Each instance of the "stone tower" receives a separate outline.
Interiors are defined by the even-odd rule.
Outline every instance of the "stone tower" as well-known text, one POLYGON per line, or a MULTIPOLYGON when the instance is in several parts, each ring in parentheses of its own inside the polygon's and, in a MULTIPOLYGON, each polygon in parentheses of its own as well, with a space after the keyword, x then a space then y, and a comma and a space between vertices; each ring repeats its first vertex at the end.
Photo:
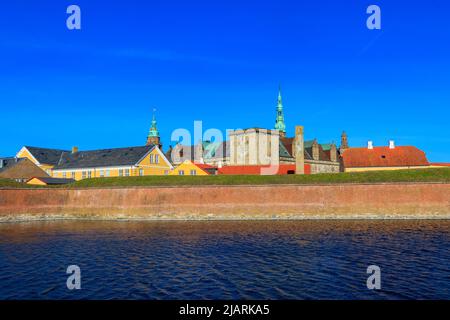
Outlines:
POLYGON ((147 141, 146 145, 148 145, 152 144, 157 145, 161 148, 162 146, 160 142, 160 138, 158 129, 157 128, 157 124, 154 112, 153 115, 150 131, 149 129, 149 133, 147 137, 147 141))
POLYGON ((275 130, 279 131, 280 137, 285 137, 286 133, 286 127, 284 121, 283 107, 282 103, 281 90, 281 85, 279 88, 278 99, 278 101, 276 110, 277 116, 276 114, 275 130))
POLYGON ((342 152, 344 150, 349 148, 348 144, 348 140, 347 135, 345 131, 344 130, 341 136, 341 142, 340 151, 342 152))

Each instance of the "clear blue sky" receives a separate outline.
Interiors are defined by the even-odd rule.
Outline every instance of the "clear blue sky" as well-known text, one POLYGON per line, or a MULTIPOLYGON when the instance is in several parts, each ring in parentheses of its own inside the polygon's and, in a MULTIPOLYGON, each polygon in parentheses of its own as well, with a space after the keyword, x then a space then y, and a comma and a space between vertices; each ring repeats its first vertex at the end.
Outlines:
POLYGON ((367 140, 373 140, 375 145, 387 145, 389 139, 394 139, 398 145, 414 145, 424 150, 431 161, 450 161, 450 23, 450 3, 446 1, 323 1, 240 1, 130 0, 124 1, 72 0, 4 1, 0 7, 0 87, 1 125, 0 156, 14 155, 23 145, 62 148, 78 145, 81 150, 144 144, 151 120, 152 107, 156 107, 159 127, 165 149, 169 145, 172 131, 177 128, 192 128, 194 120, 203 120, 203 128, 243 128, 255 126, 273 128, 278 84, 282 85, 286 122, 289 136, 293 134, 295 124, 305 125, 306 138, 318 138, 320 142, 339 141, 341 132, 346 129, 352 146, 366 145, 367 140), (80 5, 82 12, 82 31, 69 31, 66 27, 66 7, 71 4, 80 5), (369 4, 378 4, 382 11, 382 30, 368 30, 366 9, 369 4))

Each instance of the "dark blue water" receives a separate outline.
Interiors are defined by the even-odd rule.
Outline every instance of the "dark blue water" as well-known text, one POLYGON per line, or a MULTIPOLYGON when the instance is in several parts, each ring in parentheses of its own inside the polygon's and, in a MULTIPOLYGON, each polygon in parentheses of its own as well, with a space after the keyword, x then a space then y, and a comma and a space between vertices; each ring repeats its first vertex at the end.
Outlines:
POLYGON ((0 224, 0 299, 239 299, 450 299, 450 221, 295 221, 229 222, 67 222, 0 224), (66 267, 74 264, 81 268, 81 290, 68 290, 66 286, 66 267), (368 290, 366 284, 366 267, 374 264, 381 268, 381 290, 368 290))

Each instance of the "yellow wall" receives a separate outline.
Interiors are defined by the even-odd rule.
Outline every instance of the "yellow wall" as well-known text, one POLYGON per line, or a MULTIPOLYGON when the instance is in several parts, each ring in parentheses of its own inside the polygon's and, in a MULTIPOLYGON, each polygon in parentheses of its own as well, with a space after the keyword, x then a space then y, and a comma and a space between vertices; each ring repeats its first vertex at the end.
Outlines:
POLYGON ((46 185, 46 183, 36 178, 32 178, 31 180, 27 182, 27 184, 34 185, 46 185))
POLYGON ((171 172, 170 175, 181 175, 179 171, 183 171, 185 173, 182 175, 200 175, 204 176, 209 174, 200 168, 195 165, 195 164, 188 160, 186 160, 171 172), (190 172, 194 170, 195 170, 195 174, 191 174, 194 172, 190 172))
POLYGON ((81 180, 84 178, 89 178, 89 172, 91 172, 91 178, 114 177, 119 177, 120 169, 122 169, 122 176, 126 176, 127 168, 129 171, 129 176, 138 176, 161 175, 168 175, 171 171, 172 167, 170 163, 163 157, 156 147, 143 159, 135 166, 129 166, 106 168, 79 168, 71 170, 54 170, 52 176, 56 178, 72 178, 76 180, 81 180), (156 164, 156 155, 158 155, 158 161, 156 164), (85 177, 83 177, 83 170, 85 173, 85 177), (150 161, 153 155, 153 162, 150 161), (107 171, 109 171, 109 175, 107 175, 107 171), (65 177, 63 172, 65 172, 65 177))
POLYGON ((39 164, 33 157, 29 152, 28 150, 24 148, 20 151, 19 152, 17 155, 18 158, 26 158, 28 159, 38 166, 48 174, 51 175, 51 170, 53 167, 53 165, 45 164, 39 164))
POLYGON ((410 167, 361 167, 349 168, 345 168, 345 172, 355 172, 374 171, 382 171, 397 170, 416 169, 424 169, 431 168, 431 166, 412 166, 410 167))

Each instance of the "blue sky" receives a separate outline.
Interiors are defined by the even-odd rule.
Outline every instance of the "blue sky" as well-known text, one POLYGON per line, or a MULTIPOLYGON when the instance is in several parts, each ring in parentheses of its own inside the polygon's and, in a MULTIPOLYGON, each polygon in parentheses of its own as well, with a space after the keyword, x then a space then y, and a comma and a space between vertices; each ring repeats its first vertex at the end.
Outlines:
POLYGON ((62 148, 78 145, 82 150, 145 144, 154 106, 157 110, 157 119, 164 147, 168 148, 172 131, 177 128, 192 129, 194 120, 203 120, 203 128, 233 129, 255 126, 273 128, 278 86, 281 82, 288 135, 293 135, 295 125, 304 125, 306 138, 318 138, 320 142, 339 141, 342 130, 347 130, 351 146, 361 146, 371 139, 375 145, 386 145, 391 138, 399 145, 414 145, 424 150, 431 161, 450 161, 450 25, 448 19, 450 8, 448 1, 283 1, 165 1, 122 1, 76 0, 72 1, 32 0, 3 2, 0 12, 0 87, 1 125, 0 156, 14 155, 23 145, 62 148), (66 8, 71 4, 79 5, 82 12, 82 30, 72 32, 66 28, 66 8), (371 4, 380 5, 382 17, 382 30, 366 29, 366 8, 371 4))

